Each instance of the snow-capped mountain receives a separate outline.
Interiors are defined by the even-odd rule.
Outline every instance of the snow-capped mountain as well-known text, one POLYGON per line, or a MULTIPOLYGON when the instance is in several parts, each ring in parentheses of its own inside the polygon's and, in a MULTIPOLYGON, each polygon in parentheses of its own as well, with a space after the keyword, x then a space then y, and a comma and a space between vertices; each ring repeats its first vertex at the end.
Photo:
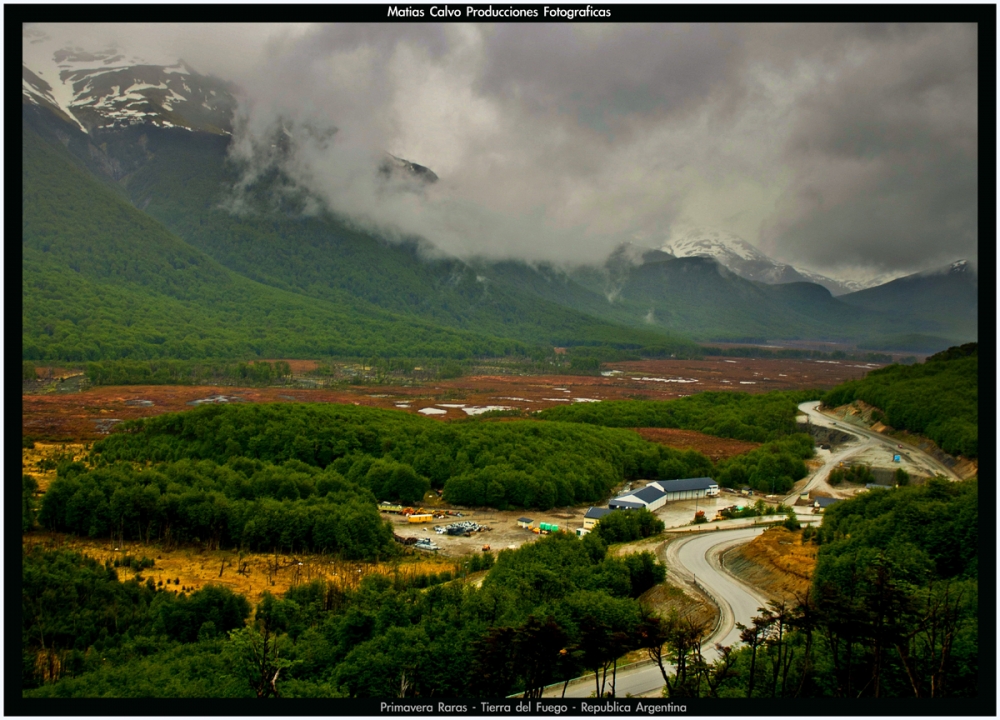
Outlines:
POLYGON ((23 31, 22 69, 22 94, 24 103, 47 108, 86 133, 96 129, 142 124, 230 134, 235 101, 231 84, 213 77, 200 75, 181 60, 157 62, 136 56, 127 56, 112 46, 93 53, 79 47, 62 45, 38 29, 28 28, 23 31))
POLYGON ((705 228, 694 228, 680 233, 664 243, 661 249, 678 257, 686 257, 697 256, 714 258, 727 267, 740 262, 773 262, 748 242, 731 232, 705 228))
POLYGON ((883 285, 905 276, 905 273, 899 272, 883 272, 867 270, 861 270, 849 275, 844 275, 838 274, 836 280, 844 289, 844 294, 855 292, 883 285))
POLYGON ((729 231, 706 228, 693 228, 675 235, 660 248, 678 257, 710 257, 728 269, 744 278, 769 284, 780 284, 794 282, 813 282, 828 287, 835 295, 837 291, 829 286, 835 282, 818 274, 802 272, 789 265, 776 262, 739 236, 729 231))
POLYGON ((862 271, 845 277, 834 278, 773 260, 744 239, 731 232, 708 228, 694 228, 679 233, 662 245, 661 250, 677 257, 707 257, 712 258, 731 271, 747 279, 772 284, 782 284, 796 282, 810 282, 823 286, 836 296, 883 284, 897 278, 898 274, 874 273, 862 271))

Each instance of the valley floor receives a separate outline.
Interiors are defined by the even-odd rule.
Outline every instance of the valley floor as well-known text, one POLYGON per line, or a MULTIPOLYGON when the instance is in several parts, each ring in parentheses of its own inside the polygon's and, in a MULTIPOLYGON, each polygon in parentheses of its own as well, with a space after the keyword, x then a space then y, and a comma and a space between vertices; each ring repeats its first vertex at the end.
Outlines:
MULTIPOLYGON (((81 388, 77 385, 33 383, 22 387, 22 434, 38 439, 84 442, 102 438, 117 422, 190 409, 201 402, 313 402, 354 404, 402 410, 447 420, 462 419, 488 408, 502 407, 531 412, 574 402, 633 399, 666 400, 707 391, 737 391, 753 393, 811 388, 828 388, 863 375, 878 366, 850 360, 834 361, 713 357, 701 360, 651 360, 608 364, 601 376, 492 374, 484 367, 483 373, 450 380, 374 385, 320 385, 324 380, 297 374, 295 379, 315 386, 264 387, 140 385, 81 388)), ((714 457, 714 452, 696 442, 669 444, 679 447, 691 447, 714 457)), ((302 360, 297 373, 312 369, 302 360)), ((721 457, 731 453, 720 449, 721 457)))

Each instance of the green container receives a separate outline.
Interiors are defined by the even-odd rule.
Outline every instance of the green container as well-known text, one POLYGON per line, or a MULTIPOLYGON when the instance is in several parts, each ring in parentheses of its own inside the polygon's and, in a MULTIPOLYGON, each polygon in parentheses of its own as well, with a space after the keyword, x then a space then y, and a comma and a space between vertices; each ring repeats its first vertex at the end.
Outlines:
POLYGON ((552 527, 549 523, 543 523, 545 522, 539 524, 540 530, 549 531, 553 528, 552 527))
POLYGON ((558 532, 559 528, 558 525, 550 525, 550 528, 549 528, 551 532, 558 532))

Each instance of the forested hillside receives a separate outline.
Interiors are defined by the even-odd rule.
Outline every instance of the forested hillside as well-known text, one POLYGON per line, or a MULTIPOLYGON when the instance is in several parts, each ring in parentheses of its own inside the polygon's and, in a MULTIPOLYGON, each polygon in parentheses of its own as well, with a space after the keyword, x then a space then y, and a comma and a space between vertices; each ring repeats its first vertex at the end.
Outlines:
POLYGON ((871 307, 860 308, 846 305, 819 285, 804 282, 773 285, 747 280, 725 269, 710 258, 698 257, 677 258, 653 251, 637 264, 622 262, 601 268, 585 267, 576 270, 570 275, 587 289, 613 298, 614 313, 631 317, 634 323, 644 322, 678 332, 682 331, 702 341, 723 342, 758 342, 762 339, 799 339, 805 337, 851 342, 877 342, 901 332, 940 331, 939 322, 929 322, 917 313, 903 317, 871 307))
POLYGON ((813 585, 813 594, 833 669, 830 691, 850 698, 857 694, 906 697, 976 696, 978 687, 978 613, 989 610, 978 603, 978 480, 951 483, 943 479, 933 479, 923 486, 871 492, 828 509, 816 538, 821 544, 813 585))
POLYGON ((924 363, 910 366, 894 365, 870 372, 864 379, 851 381, 835 388, 822 397, 824 406, 835 407, 860 400, 881 409, 887 424, 895 428, 925 435, 937 443, 947 453, 974 458, 978 457, 978 344, 972 343, 944 351, 928 358, 924 363))
POLYGON ((254 282, 229 271, 177 237, 72 163, 63 148, 47 144, 27 125, 22 130, 23 217, 22 222, 22 353, 25 360, 71 360, 226 357, 230 358, 405 355, 460 357, 528 352, 530 345, 437 326, 414 318, 391 314, 343 292, 325 302, 254 282))
POLYGON ((600 345, 631 348, 649 347, 652 352, 698 354, 698 348, 691 342, 651 328, 628 328, 537 297, 528 297, 489 272, 475 269, 459 260, 422 252, 418 239, 391 243, 325 212, 306 211, 307 203, 316 203, 305 191, 290 186, 280 175, 272 174, 241 190, 237 207, 235 189, 241 169, 227 159, 228 137, 218 135, 182 132, 149 127, 138 127, 98 133, 111 162, 124 170, 117 184, 145 214, 162 222, 165 228, 233 272, 273 288, 340 305, 349 300, 445 328, 459 329, 549 346, 600 345))
MULTIPOLYGON (((41 132, 46 144, 74 158, 73 167, 123 197, 176 236, 236 274, 304 298, 356 309, 364 316, 377 309, 440 327, 546 346, 594 345, 638 350, 647 355, 695 356, 701 351, 686 337, 720 341, 753 338, 816 338, 866 342, 880 347, 903 332, 944 333, 944 329, 920 315, 904 318, 872 308, 851 308, 818 286, 807 283, 767 285, 742 279, 704 258, 663 258, 611 272, 600 267, 583 268, 570 272, 544 265, 536 267, 517 261, 461 260, 429 252, 425 238, 397 238, 391 241, 322 210, 316 199, 277 173, 265 174, 237 191, 241 168, 227 158, 227 136, 144 126, 96 131, 90 139, 33 107, 25 111, 25 132, 41 132), (66 152, 59 140, 68 138, 66 152)), ((341 342, 332 347, 354 354, 357 344, 341 342)), ((353 318, 342 314, 340 327, 353 318)))
POLYGON ((953 338, 954 343, 975 339, 978 334, 978 275, 964 260, 944 268, 900 278, 879 286, 841 296, 840 300, 848 305, 867 310, 878 309, 906 319, 917 317, 924 319, 924 334, 944 335, 953 338))

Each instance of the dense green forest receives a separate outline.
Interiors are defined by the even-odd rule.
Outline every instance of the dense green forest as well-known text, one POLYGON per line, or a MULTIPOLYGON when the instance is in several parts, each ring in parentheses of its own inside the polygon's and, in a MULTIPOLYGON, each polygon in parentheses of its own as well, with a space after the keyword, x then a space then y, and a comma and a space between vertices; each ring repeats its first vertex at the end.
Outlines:
POLYGON ((723 487, 738 488, 748 486, 753 489, 770 494, 780 494, 790 492, 795 482, 805 477, 809 473, 804 461, 814 455, 813 439, 809 435, 798 433, 766 443, 762 446, 746 453, 722 460, 716 465, 713 476, 723 487))
POLYGON ((825 394, 822 400, 826 407, 835 407, 860 400, 878 408, 884 415, 884 421, 892 427, 924 435, 933 440, 947 453, 974 458, 978 457, 978 344, 970 343, 931 356, 924 363, 910 366, 894 365, 870 372, 865 378, 844 383, 825 394))
POLYGON ((917 696, 974 694, 977 681, 978 623, 978 479, 954 483, 938 477, 921 486, 872 491, 828 509, 815 538, 821 545, 812 589, 818 611, 825 619, 839 687, 842 692, 860 691, 869 680, 882 684, 888 693, 917 696))
POLYGON ((23 554, 22 676, 26 697, 117 697, 170 696, 199 697, 396 697, 403 687, 407 697, 500 697, 522 690, 536 697, 544 685, 591 672, 607 672, 606 687, 611 685, 616 658, 642 643, 643 629, 660 622, 646 613, 636 598, 664 578, 664 568, 647 552, 621 558, 608 556, 605 544, 594 534, 581 540, 560 533, 513 551, 502 551, 480 587, 457 582, 420 589, 389 576, 368 576, 354 592, 318 581, 291 589, 281 599, 265 596, 245 628, 246 601, 211 586, 186 597, 133 580, 118 582, 114 570, 68 553, 36 551, 23 554), (268 680, 280 668, 280 679, 272 685, 268 680), (89 628, 85 633, 72 632, 77 625, 89 628))
MULTIPOLYGON (((221 586, 210 586, 189 595, 160 587, 138 575, 128 579, 121 578, 117 569, 73 552, 35 548, 22 551, 22 681, 25 691, 61 677, 72 677, 96 668, 118 666, 126 668, 165 648, 187 649, 195 642, 220 646, 228 633, 243 627, 251 609, 248 600, 221 586)), ((163 676, 143 689, 148 696, 213 694, 224 681, 224 663, 209 656, 200 678, 188 676, 180 683, 163 676)))
POLYGON ((208 407, 121 424, 119 431, 94 445, 97 462, 134 461, 169 462, 188 458, 226 463, 229 458, 246 457, 273 463, 294 459, 321 468, 332 467, 350 481, 368 485, 383 500, 418 501, 429 487, 442 488, 445 501, 462 505, 546 508, 601 501, 623 480, 642 477, 676 478, 710 474, 713 465, 704 455, 690 451, 678 451, 646 441, 630 431, 577 424, 526 420, 506 422, 470 421, 447 424, 412 414, 363 407, 313 404, 257 404, 208 407))
POLYGON ((264 551, 335 553, 347 559, 373 559, 393 555, 392 531, 376 510, 376 499, 367 488, 347 481, 330 467, 324 470, 290 459, 279 466, 236 457, 223 466, 210 461, 180 460, 137 471, 130 463, 118 463, 86 471, 80 463, 63 463, 57 477, 43 497, 37 520, 45 528, 83 536, 166 543, 200 543, 209 548, 237 548, 264 551))
MULTIPOLYGON (((559 346, 589 345, 687 355, 701 353, 693 342, 647 329, 623 327, 538 298, 530 299, 485 280, 461 261, 425 259, 415 243, 388 243, 331 218, 302 215, 299 208, 273 206, 271 185, 250 188, 251 203, 239 213, 222 207, 239 172, 225 164, 225 138, 182 131, 135 129, 127 142, 112 140, 93 152, 125 152, 109 161, 131 169, 119 182, 93 175, 92 157, 81 161, 57 142, 44 141, 28 117, 22 127, 24 339, 24 359, 73 360, 168 358, 192 359, 326 356, 503 356, 559 346)), ((295 193, 276 192, 286 200, 295 193)))
POLYGON ((537 415, 541 418, 555 421, 574 422, 611 427, 656 427, 694 430, 715 436, 758 442, 766 442, 797 432, 796 417, 798 404, 819 397, 821 393, 814 391, 792 391, 755 394, 732 392, 705 392, 669 401, 608 401, 590 404, 576 404, 546 409, 537 415))

